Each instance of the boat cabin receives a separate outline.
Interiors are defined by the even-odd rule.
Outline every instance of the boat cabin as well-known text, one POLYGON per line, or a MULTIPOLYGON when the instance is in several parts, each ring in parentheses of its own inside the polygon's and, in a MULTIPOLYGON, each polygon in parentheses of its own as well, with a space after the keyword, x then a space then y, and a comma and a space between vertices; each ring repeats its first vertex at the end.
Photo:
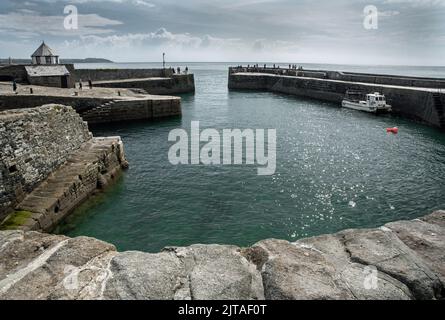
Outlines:
POLYGON ((366 97, 367 102, 369 102, 369 104, 386 105, 386 100, 385 96, 377 92, 369 94, 367 94, 366 97))

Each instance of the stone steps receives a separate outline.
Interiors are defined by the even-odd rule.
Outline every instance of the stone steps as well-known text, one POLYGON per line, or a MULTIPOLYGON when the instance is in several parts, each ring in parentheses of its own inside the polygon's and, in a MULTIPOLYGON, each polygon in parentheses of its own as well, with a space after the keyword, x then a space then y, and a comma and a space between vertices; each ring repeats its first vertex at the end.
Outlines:
POLYGON ((90 141, 83 144, 80 149, 76 151, 68 158, 66 162, 52 173, 29 194, 25 198, 16 208, 17 211, 28 211, 33 213, 32 220, 25 224, 22 229, 40 230, 41 229, 46 230, 57 224, 76 205, 90 194, 97 188, 99 175, 109 170, 103 160, 113 155, 109 163, 114 162, 114 166, 121 166, 116 155, 117 149, 117 145, 120 144, 120 139, 116 137, 110 138, 94 138, 90 141))
POLYGON ((87 118, 94 115, 98 114, 103 114, 104 116, 109 114, 111 108, 115 103, 115 101, 109 101, 97 107, 91 109, 87 111, 82 114, 83 117, 87 118))

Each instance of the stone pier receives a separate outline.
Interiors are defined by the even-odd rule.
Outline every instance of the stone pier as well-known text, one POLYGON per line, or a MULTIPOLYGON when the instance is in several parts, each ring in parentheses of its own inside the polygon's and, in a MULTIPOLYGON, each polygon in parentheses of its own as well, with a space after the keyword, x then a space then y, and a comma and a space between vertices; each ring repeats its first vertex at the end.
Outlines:
POLYGON ((86 84, 82 90, 76 89, 66 89, 26 85, 20 85, 17 94, 13 93, 9 84, 0 82, 0 110, 10 110, 20 108, 31 108, 53 103, 72 106, 81 116, 84 120, 91 124, 98 123, 116 122, 134 120, 143 120, 147 121, 167 117, 173 117, 182 115, 181 106, 181 98, 172 96, 162 95, 152 95, 144 93, 138 93, 129 89, 121 88, 116 88, 94 87, 90 90, 86 84), (31 88, 33 91, 32 95, 30 92, 31 88))
POLYGON ((187 93, 191 93, 195 92, 194 77, 193 73, 188 75, 173 75, 167 78, 151 78, 118 80, 98 81, 94 82, 95 87, 121 88, 134 89, 143 89, 147 94, 163 95, 167 95, 187 93))
POLYGON ((393 113, 438 128, 445 129, 445 79, 433 79, 395 76, 386 76, 345 73, 329 71, 304 71, 255 68, 230 68, 229 73, 229 88, 240 90, 263 90, 334 102, 340 107, 347 90, 358 90, 368 93, 379 92, 385 95, 389 104, 393 106, 393 113))
POLYGON ((117 88, 138 89, 145 91, 145 93, 156 95, 169 95, 195 92, 194 74, 175 74, 172 68, 164 69, 76 69, 74 74, 77 81, 84 81, 91 80, 95 87, 117 88))

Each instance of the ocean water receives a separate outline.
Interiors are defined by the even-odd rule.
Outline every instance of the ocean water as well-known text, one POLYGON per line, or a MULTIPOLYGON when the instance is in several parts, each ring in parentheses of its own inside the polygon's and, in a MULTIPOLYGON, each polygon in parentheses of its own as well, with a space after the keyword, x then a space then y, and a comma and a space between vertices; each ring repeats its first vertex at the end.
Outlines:
MULTIPOLYGON (((377 116, 340 108, 336 104, 265 92, 227 91, 227 63, 188 63, 189 70, 195 74, 196 94, 182 95, 183 116, 155 122, 124 123, 89 127, 96 136, 121 135, 130 167, 113 187, 84 204, 57 231, 72 236, 84 235, 98 238, 115 244, 119 250, 139 250, 156 252, 166 246, 181 246, 196 243, 216 243, 246 246, 266 238, 276 238, 288 240, 334 232, 347 228, 374 227, 399 219, 412 219, 445 207, 445 134, 435 129, 390 115, 377 116), (169 131, 176 128, 190 129, 190 122, 200 120, 201 128, 232 129, 277 128, 277 170, 274 176, 257 176, 257 166, 218 166, 190 165, 172 166, 168 160, 168 150, 173 143, 167 140, 169 131), (386 127, 399 126, 399 135, 386 134, 386 127)), ((340 70, 438 77, 445 77, 445 68, 413 67, 315 66, 304 67, 340 70)), ((159 67, 159 64, 113 64, 108 67, 159 67)), ((107 67, 106 65, 80 65, 77 67, 107 67)))

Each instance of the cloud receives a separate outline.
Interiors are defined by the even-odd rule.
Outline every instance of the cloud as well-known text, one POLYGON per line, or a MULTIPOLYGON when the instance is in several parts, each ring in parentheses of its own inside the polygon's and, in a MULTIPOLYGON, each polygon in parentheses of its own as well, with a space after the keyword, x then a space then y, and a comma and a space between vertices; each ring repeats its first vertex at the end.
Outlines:
POLYGON ((387 11, 379 11, 378 13, 379 17, 390 17, 399 15, 400 13, 399 11, 389 10, 387 11))
POLYGON ((66 57, 102 56, 121 61, 140 61, 157 60, 160 52, 168 52, 169 60, 212 61, 258 61, 262 60, 335 62, 342 63, 376 63, 445 64, 445 24, 445 0, 376 0, 370 3, 364 0, 313 1, 309 0, 186 0, 12 0, 0 2, 0 41, 12 44, 0 47, 0 56, 18 55, 35 49, 35 42, 44 39, 66 57), (80 14, 79 31, 63 30, 63 7, 69 3, 77 6, 80 14), (380 13, 379 30, 367 30, 363 28, 363 9, 367 3, 376 5, 380 13))
POLYGON ((97 35, 87 35, 75 40, 65 41, 60 51, 63 53, 78 54, 91 56, 99 52, 106 53, 105 57, 118 61, 156 61, 161 55, 165 51, 170 61, 211 61, 262 60, 272 52, 278 50, 284 54, 290 54, 298 52, 296 43, 278 40, 259 39, 250 41, 246 41, 239 38, 225 38, 209 35, 199 36, 188 33, 176 33, 169 31, 165 28, 160 28, 154 32, 144 33, 131 33, 120 35, 101 36, 97 35))
POLYGON ((114 30, 107 28, 109 27, 123 24, 120 21, 108 19, 96 14, 78 14, 78 30, 66 30, 64 27, 64 22, 65 16, 48 16, 42 15, 35 11, 26 9, 22 9, 15 12, 11 12, 7 14, 0 14, 0 31, 6 33, 19 34, 23 35, 28 34, 33 35, 38 34, 56 36, 76 36, 83 35, 104 34, 112 32, 114 30))
MULTIPOLYGON (((223 8, 232 9, 238 9, 244 7, 248 7, 255 6, 268 3, 273 3, 278 1, 276 0, 247 0, 241 1, 239 0, 232 3, 226 4, 223 5, 223 8)), ((229 2, 231 1, 227 1, 225 2, 229 2)))
POLYGON ((155 7, 155 4, 145 0, 30 0, 37 4, 39 2, 44 3, 50 3, 65 2, 69 4, 80 4, 95 3, 108 2, 120 4, 133 4, 131 5, 150 7, 150 8, 155 7))
POLYGON ((383 4, 406 4, 411 6, 412 7, 428 7, 445 6, 445 0, 385 0, 383 4))
POLYGON ((131 2, 136 5, 143 6, 151 8, 155 7, 155 4, 142 0, 135 0, 131 2))
POLYGON ((205 35, 201 40, 200 46, 204 48, 209 47, 213 47, 222 48, 226 46, 232 47, 234 46, 238 46, 242 43, 242 39, 238 38, 222 38, 214 37, 209 35, 205 35))
POLYGON ((95 35, 91 35, 81 36, 79 40, 75 40, 70 42, 66 42, 67 44, 71 43, 79 46, 100 47, 106 46, 116 48, 142 47, 151 46, 149 47, 180 48, 193 48, 197 49, 203 47, 222 47, 239 42, 239 39, 226 39, 213 37, 209 35, 202 37, 194 36, 188 33, 173 33, 163 28, 159 28, 158 30, 148 33, 130 33, 122 35, 99 36, 95 35))

